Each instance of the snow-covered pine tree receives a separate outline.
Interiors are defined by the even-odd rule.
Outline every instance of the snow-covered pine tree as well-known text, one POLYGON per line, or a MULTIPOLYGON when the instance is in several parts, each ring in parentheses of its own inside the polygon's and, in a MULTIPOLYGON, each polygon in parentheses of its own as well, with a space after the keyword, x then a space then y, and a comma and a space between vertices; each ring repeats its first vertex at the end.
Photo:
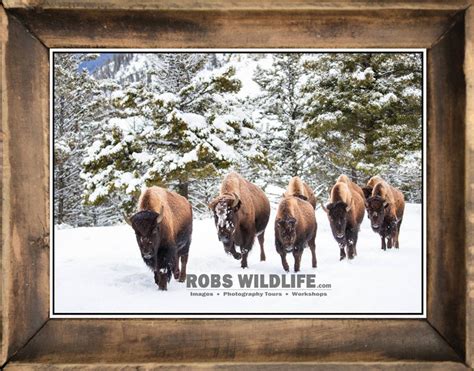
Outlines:
MULTIPOLYGON (((235 70, 227 65, 212 71, 206 69, 207 54, 162 54, 163 70, 156 71, 159 83, 150 85, 140 82, 113 93, 112 102, 116 109, 115 114, 103 120, 99 126, 104 129, 90 148, 84 164, 83 176, 86 181, 86 196, 89 203, 98 204, 112 197, 119 197, 121 209, 130 212, 143 185, 163 185, 176 190, 181 194, 192 199, 193 190, 189 188, 198 180, 214 178, 230 167, 243 159, 259 161, 262 157, 259 146, 258 134, 249 118, 233 105, 233 94, 240 89, 240 81, 234 77, 235 70)), ((201 202, 196 208, 205 209, 205 205, 201 202)))
MULTIPOLYGON (((260 140, 260 155, 257 162, 251 153, 248 159, 244 157, 237 163, 233 164, 232 169, 238 172, 248 180, 264 189, 270 183, 275 183, 269 168, 268 151, 263 147, 264 137, 264 125, 258 119, 260 108, 260 103, 255 99, 260 93, 260 86, 253 80, 255 68, 261 63, 264 65, 269 62, 265 59, 267 55, 260 53, 227 53, 223 54, 216 54, 217 64, 220 68, 228 68, 230 65, 236 72, 236 76, 241 82, 242 87, 239 92, 228 97, 227 104, 229 111, 238 112, 240 117, 247 117, 254 123, 255 129, 261 134, 254 140, 260 140)), ((218 179, 218 183, 214 187, 213 196, 217 193, 221 179, 218 179)), ((209 67, 214 67, 212 63, 209 67)))
POLYGON ((308 78, 309 72, 302 67, 310 55, 298 53, 278 53, 262 58, 258 55, 249 55, 248 58, 256 59, 258 63, 254 76, 255 82, 259 85, 261 92, 253 101, 257 115, 257 124, 264 134, 264 145, 267 152, 269 167, 269 171, 264 169, 261 173, 267 184, 273 184, 284 188, 292 176, 300 176, 319 194, 322 189, 318 178, 314 176, 314 169, 317 165, 318 158, 313 141, 308 139, 303 119, 307 111, 307 97, 303 87, 308 78))
POLYGON ((303 130, 303 118, 306 110, 304 93, 301 88, 307 77, 308 72, 303 67, 304 54, 298 53, 279 53, 272 55, 272 65, 262 67, 258 66, 254 75, 254 80, 260 87, 261 93, 255 100, 259 114, 259 125, 263 127, 265 135, 264 142, 271 168, 271 176, 281 186, 285 186, 291 177, 297 175, 302 177, 311 184, 310 168, 312 159, 310 145, 303 130))
MULTIPOLYGON (((422 103, 421 99, 422 83, 422 60, 420 53, 336 53, 323 55, 315 61, 306 62, 305 67, 315 76, 308 80, 304 88, 311 96, 307 103, 309 112, 306 114, 307 132, 314 140, 320 154, 326 158, 325 165, 318 170, 318 177, 330 185, 341 172, 346 173, 359 183, 365 182, 371 176, 376 174, 389 175, 396 186, 401 184, 399 171, 407 158, 415 162, 417 166, 411 166, 409 177, 414 179, 413 184, 418 184, 422 177, 420 156, 414 156, 422 148, 422 103)), ((422 189, 418 188, 409 194, 417 198, 422 189)))
POLYGON ((97 54, 59 53, 54 53, 54 114, 53 118, 54 132, 54 208, 55 224, 65 223, 76 226, 94 224, 96 218, 95 210, 86 207, 82 201, 83 181, 80 177, 81 165, 85 148, 89 144, 94 132, 92 123, 99 115, 105 113, 101 104, 103 97, 103 90, 87 71, 78 69, 81 63, 96 58, 97 54))

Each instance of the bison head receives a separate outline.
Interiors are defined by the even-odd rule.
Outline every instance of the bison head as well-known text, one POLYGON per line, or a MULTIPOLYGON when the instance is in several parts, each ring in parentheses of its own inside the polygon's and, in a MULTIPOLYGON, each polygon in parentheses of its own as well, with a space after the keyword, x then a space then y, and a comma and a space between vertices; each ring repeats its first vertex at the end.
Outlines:
POLYGON ((352 209, 346 202, 338 201, 339 202, 330 203, 326 206, 325 211, 327 212, 331 228, 334 238, 338 241, 345 239, 345 233, 347 224, 348 212, 352 209))
POLYGON ((385 216, 386 212, 388 212, 389 204, 386 200, 379 196, 374 196, 369 198, 366 202, 366 206, 368 214, 368 218, 370 219, 372 229, 376 232, 380 232, 385 216))
POLYGON ((283 217, 285 218, 277 218, 275 222, 275 230, 278 237, 286 251, 288 252, 292 251, 296 241, 296 229, 297 221, 294 217, 288 216, 283 217))
POLYGON ((238 211, 241 206, 241 202, 238 196, 234 193, 230 195, 221 195, 212 201, 209 206, 213 211, 215 224, 217 228, 219 241, 220 241, 226 245, 230 245, 233 240, 233 238, 238 221, 238 211))
POLYGON ((148 263, 152 261, 156 256, 160 241, 160 226, 163 216, 162 212, 158 213, 150 210, 144 210, 146 211, 141 211, 132 216, 130 220, 132 226, 135 232, 137 241, 141 252, 142 258, 148 263))

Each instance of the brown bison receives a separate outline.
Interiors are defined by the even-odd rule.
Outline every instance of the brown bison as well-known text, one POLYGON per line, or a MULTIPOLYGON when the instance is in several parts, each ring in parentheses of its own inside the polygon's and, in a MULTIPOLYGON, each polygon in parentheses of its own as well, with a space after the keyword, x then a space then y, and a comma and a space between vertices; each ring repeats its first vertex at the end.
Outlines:
POLYGON ((340 261, 346 257, 346 251, 349 259, 353 259, 357 254, 357 245, 358 235, 365 211, 363 198, 357 191, 352 191, 346 182, 337 182, 331 189, 330 203, 324 209, 328 216, 332 232, 335 239, 339 245, 340 249, 340 261))
POLYGON ((160 290, 166 290, 172 273, 179 282, 184 282, 186 278, 186 268, 192 232, 192 208, 187 199, 175 193, 159 187, 154 186, 143 191, 138 201, 138 212, 131 217, 129 221, 135 232, 142 257, 147 266, 153 270, 156 283, 160 290), (178 262, 179 257, 181 261, 181 271, 178 262))
POLYGON ((370 197, 371 197, 373 189, 377 183, 378 183, 384 180, 379 176, 378 175, 370 178, 367 184, 367 185, 362 188, 364 194, 364 198, 367 199, 370 197))
POLYGON ((208 205, 213 212, 219 240, 223 243, 225 252, 232 254, 235 259, 241 259, 241 267, 244 268, 248 267, 247 258, 249 252, 252 248, 255 238, 257 235, 261 251, 260 260, 265 261, 264 242, 264 234, 270 215, 270 204, 266 196, 262 190, 242 177, 237 172, 232 172, 225 177, 221 186, 220 194, 208 205), (239 246, 241 253, 238 253, 234 247, 239 246))
POLYGON ((302 181, 299 177, 295 176, 290 181, 287 190, 284 194, 283 197, 292 196, 297 197, 310 203, 315 210, 316 206, 316 198, 313 191, 306 183, 302 181))
POLYGON ((372 195, 366 200, 366 206, 372 229, 381 236, 381 248, 385 250, 392 247, 399 248, 399 233, 404 213, 405 203, 403 194, 397 189, 393 187, 383 180, 375 184, 372 191, 372 195), (387 237, 387 247, 385 242, 387 237))
POLYGON ((315 240, 317 230, 317 226, 314 209, 310 203, 298 197, 288 196, 282 199, 279 205, 275 222, 275 243, 277 252, 280 254, 284 270, 288 273, 289 267, 286 258, 286 253, 293 253, 294 259, 294 271, 299 272, 302 254, 305 247, 309 245, 312 255, 312 268, 317 267, 315 240))

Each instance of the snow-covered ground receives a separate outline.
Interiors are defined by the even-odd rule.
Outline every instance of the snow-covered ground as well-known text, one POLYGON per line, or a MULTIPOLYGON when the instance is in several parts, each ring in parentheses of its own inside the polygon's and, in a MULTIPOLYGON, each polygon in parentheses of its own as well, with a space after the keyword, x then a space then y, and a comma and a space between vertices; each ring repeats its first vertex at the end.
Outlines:
MULTIPOLYGON (((346 313, 350 314, 365 313, 415 313, 421 311, 422 241, 421 204, 407 204, 400 237, 400 250, 380 250, 380 237, 371 231, 369 220, 365 217, 359 236, 358 255, 353 261, 339 261, 338 247, 332 236, 326 214, 321 210, 317 211, 318 231, 316 241, 318 268, 311 268, 311 253, 307 248, 302 256, 301 274, 316 274, 316 283, 331 284, 330 290, 274 290, 258 289, 234 290, 238 285, 237 274, 284 274, 279 255, 275 252, 273 230, 274 210, 265 234, 266 261, 259 262, 259 247, 256 243, 249 256, 249 269, 240 269, 240 262, 225 254, 222 246, 219 242, 211 216, 207 219, 194 221, 194 230, 188 265, 188 274, 233 274, 234 289, 221 290, 192 290, 172 279, 166 292, 158 291, 151 272, 142 261, 133 231, 128 225, 105 227, 66 229, 56 229, 54 242, 55 264, 54 280, 55 286, 54 308, 56 313, 110 313, 182 313, 346 313), (325 292, 327 296, 293 296, 293 292, 312 292, 325 292), (228 293, 262 293, 262 297, 224 296, 228 293), (208 292, 212 297, 191 296, 191 292, 208 292), (265 292, 279 293, 283 296, 266 296, 265 292)), ((293 257, 288 254, 288 263, 293 269, 293 257)))

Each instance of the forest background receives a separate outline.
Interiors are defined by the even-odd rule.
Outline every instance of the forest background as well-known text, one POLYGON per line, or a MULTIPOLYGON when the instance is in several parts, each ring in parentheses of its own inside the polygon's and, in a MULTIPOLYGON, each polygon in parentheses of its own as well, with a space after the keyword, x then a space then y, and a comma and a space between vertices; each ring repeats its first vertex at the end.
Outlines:
POLYGON ((193 206, 196 218, 209 217, 207 203, 218 194, 222 176, 233 169, 268 192, 285 187, 292 176, 298 175, 314 189, 321 202, 326 202, 330 188, 340 174, 345 173, 361 186, 376 173, 403 191, 408 202, 420 203, 422 195, 422 53, 90 53, 55 53, 54 57, 54 134, 54 223, 76 227, 117 224, 123 222, 123 215, 133 211, 142 187, 153 185, 165 186, 187 197, 193 206))

